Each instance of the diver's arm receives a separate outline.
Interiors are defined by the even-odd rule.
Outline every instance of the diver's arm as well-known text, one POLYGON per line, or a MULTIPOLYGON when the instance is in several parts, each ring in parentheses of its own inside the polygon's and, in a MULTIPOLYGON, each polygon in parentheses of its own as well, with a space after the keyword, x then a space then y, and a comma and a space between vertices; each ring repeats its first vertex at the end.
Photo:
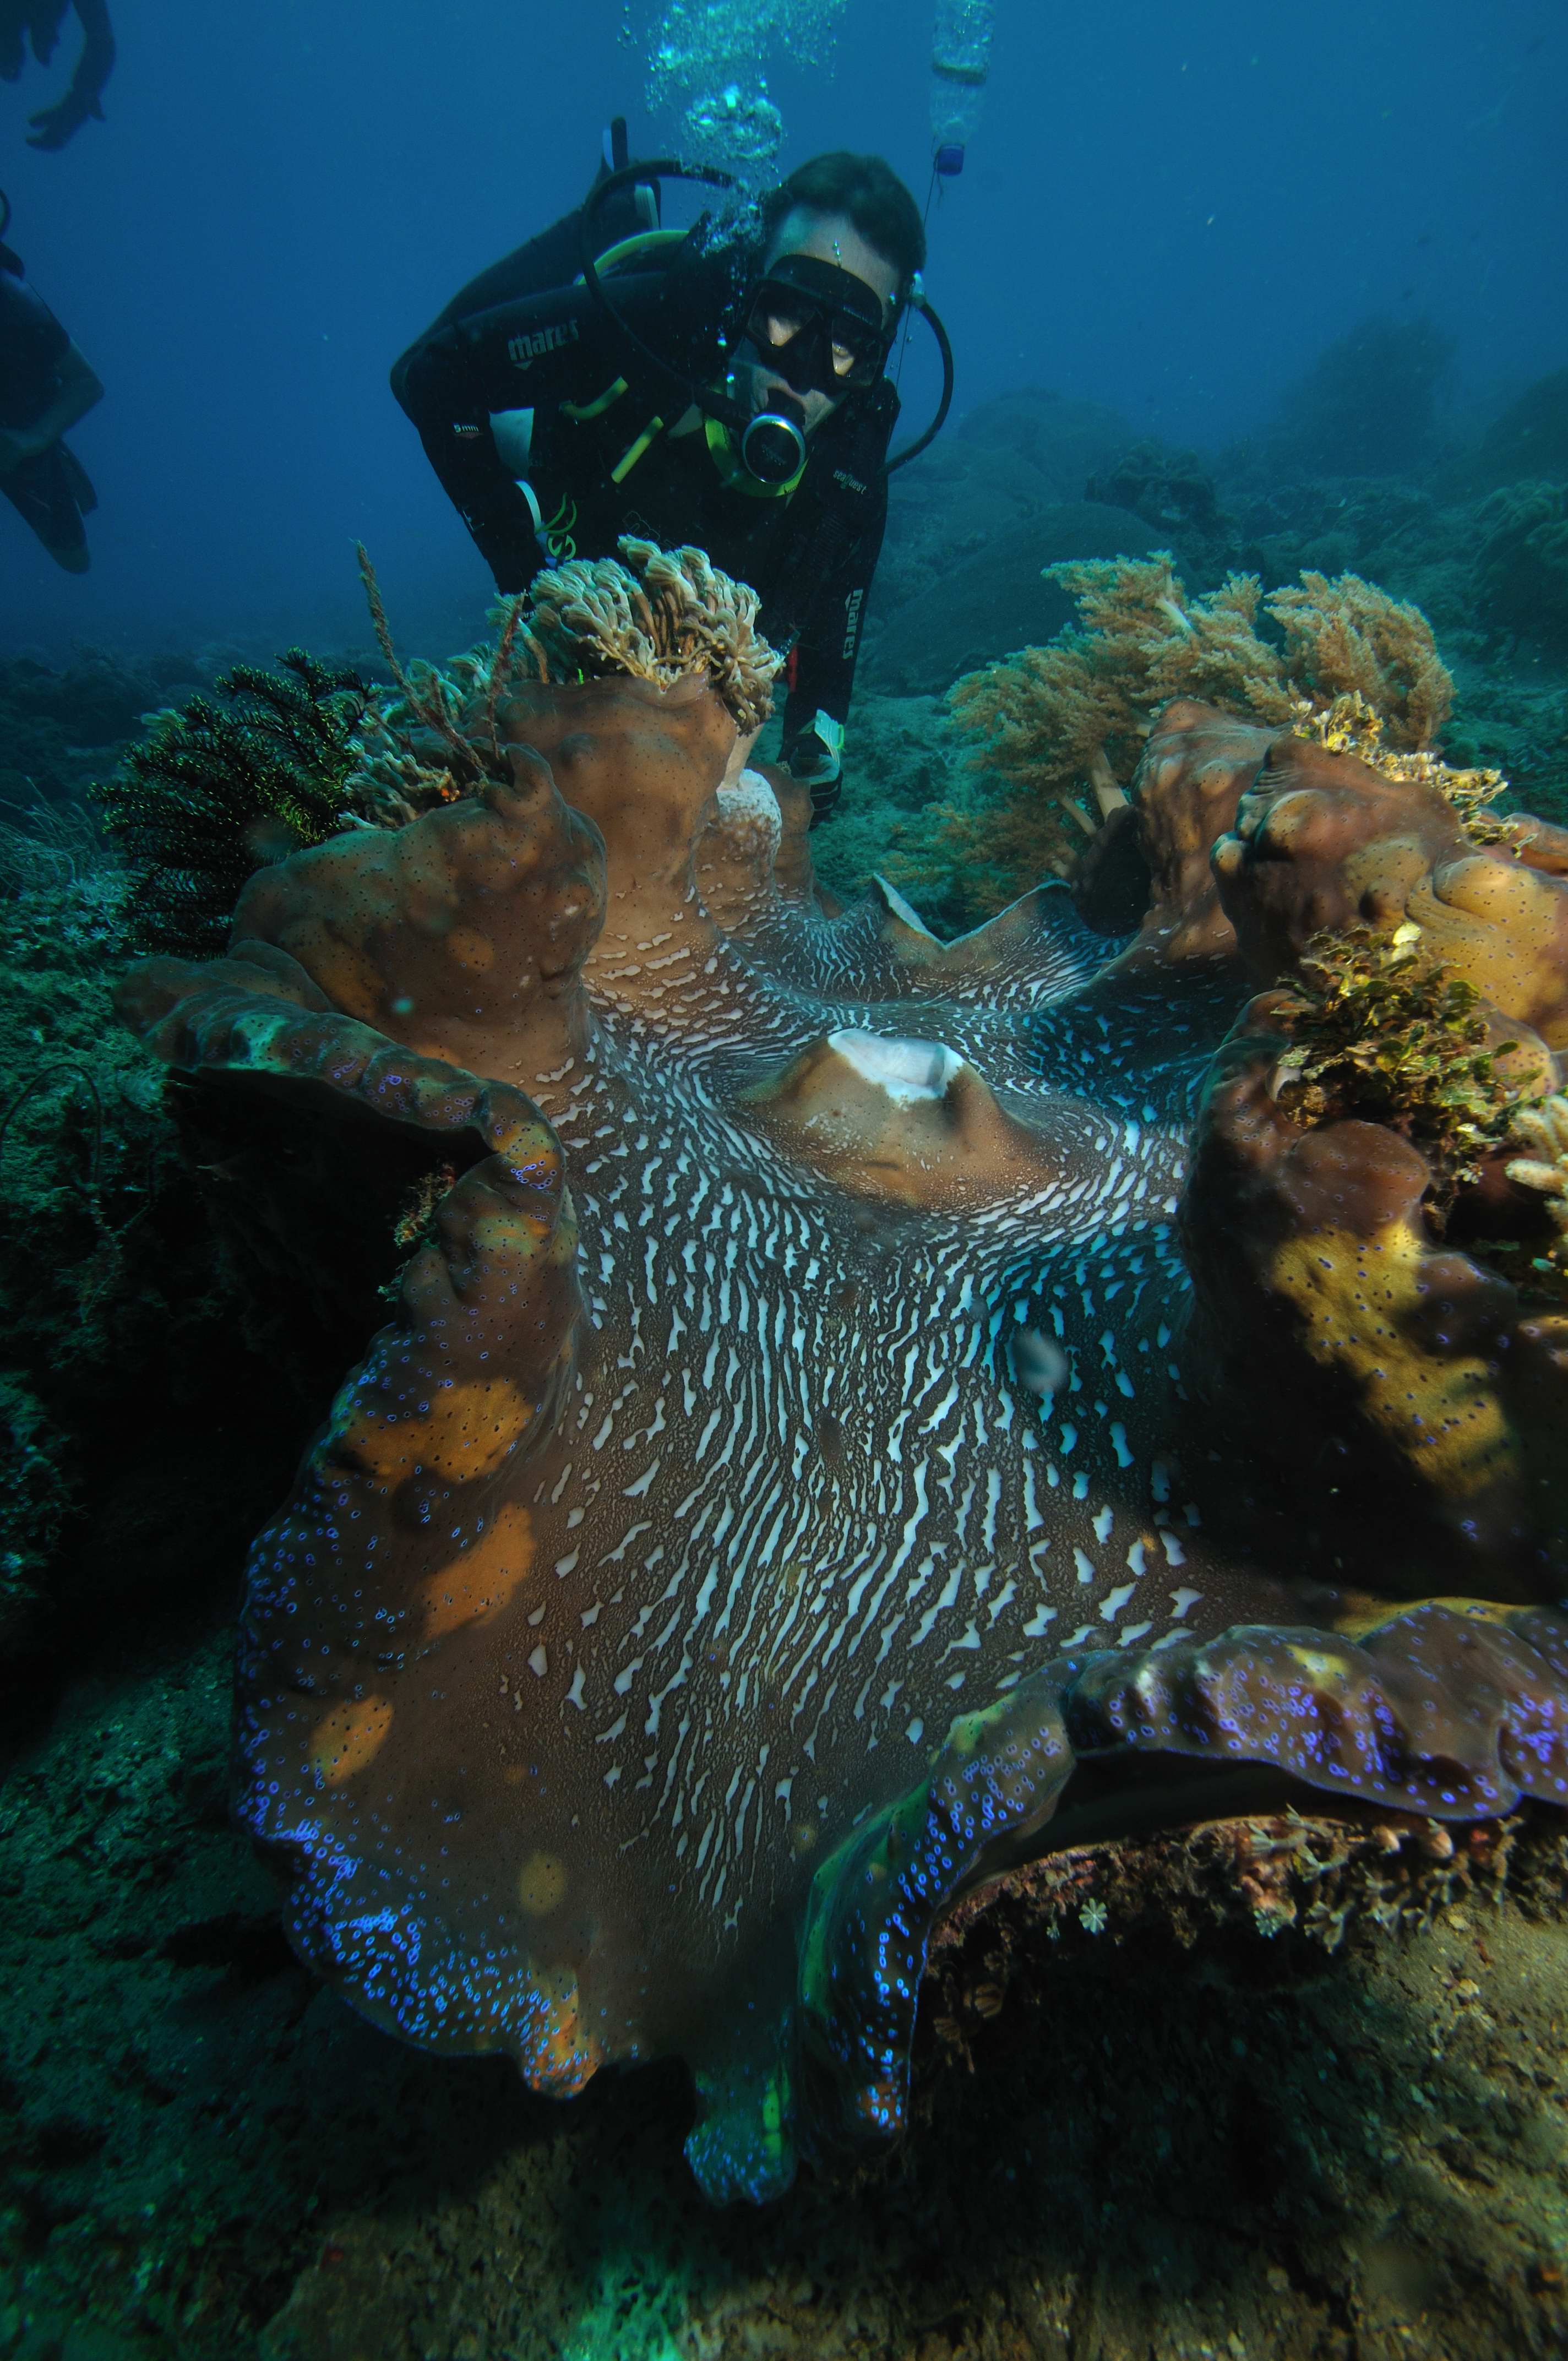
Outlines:
POLYGON ((59 390, 48 408, 25 428, 0 431, 0 468, 7 470, 45 453, 102 399, 104 389, 73 341, 68 345, 57 366, 59 390))
POLYGON ((435 326, 400 357, 391 373, 392 390, 401 407, 422 431, 427 422, 439 418, 473 417, 571 399, 584 391, 597 367, 602 371, 603 322, 586 288, 554 289, 435 326))
POLYGON ((549 557, 539 531, 546 511, 537 511, 514 466, 503 462, 491 423, 498 414, 543 408, 598 388, 613 373, 598 350, 598 321, 586 313, 586 290, 570 288, 550 291, 436 327, 419 339, 393 366, 392 392, 419 432, 430 462, 504 593, 522 589, 549 557))
POLYGON ((841 784, 841 752, 866 603, 882 545, 885 523, 885 505, 823 584, 800 634, 784 711, 782 746, 783 761, 793 775, 811 790, 815 818, 825 818, 838 801, 841 784))
POLYGON ((90 117, 102 119, 101 95, 115 62, 116 50, 106 0, 73 0, 83 32, 82 47, 67 93, 52 106, 31 115, 29 147, 50 151, 63 147, 90 117))

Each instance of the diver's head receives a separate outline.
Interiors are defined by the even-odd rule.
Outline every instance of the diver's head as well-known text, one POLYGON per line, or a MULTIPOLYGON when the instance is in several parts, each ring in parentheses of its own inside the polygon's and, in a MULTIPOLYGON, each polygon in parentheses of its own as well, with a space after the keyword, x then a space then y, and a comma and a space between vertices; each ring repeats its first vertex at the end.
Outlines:
POLYGON ((761 277, 751 291, 741 336, 733 355, 731 384, 735 397, 753 416, 779 412, 797 420, 807 434, 854 392, 874 384, 882 374, 900 311, 925 260, 925 232, 918 208, 907 189, 881 159, 841 151, 816 158, 795 171, 763 203, 764 254, 761 277))

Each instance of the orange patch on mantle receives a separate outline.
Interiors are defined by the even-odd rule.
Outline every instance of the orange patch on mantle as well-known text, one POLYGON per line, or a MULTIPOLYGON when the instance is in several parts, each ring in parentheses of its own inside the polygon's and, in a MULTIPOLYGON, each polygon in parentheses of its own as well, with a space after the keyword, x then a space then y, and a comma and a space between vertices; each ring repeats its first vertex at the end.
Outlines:
POLYGON ((345 1700, 329 1708, 316 1727, 311 1744, 309 1762, 319 1779, 327 1786, 338 1786, 371 1763, 386 1738, 393 1719, 393 1708, 389 1699, 373 1694, 360 1700, 345 1700))
POLYGON ((530 1510, 512 1502, 500 1509, 491 1528, 474 1546, 420 1584, 413 1601, 424 1609, 423 1638, 434 1639, 497 1610, 508 1603, 531 1569, 534 1548, 530 1510))

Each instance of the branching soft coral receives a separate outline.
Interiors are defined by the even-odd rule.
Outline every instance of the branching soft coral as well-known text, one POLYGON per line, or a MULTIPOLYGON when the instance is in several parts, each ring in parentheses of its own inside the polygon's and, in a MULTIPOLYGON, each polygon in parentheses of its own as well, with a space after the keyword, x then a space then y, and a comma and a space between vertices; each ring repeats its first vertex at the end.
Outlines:
POLYGON ((1209 597, 1190 600, 1167 553, 1145 560, 1086 561, 1047 568, 1078 601, 1081 621, 1044 648, 1031 648, 959 680, 948 699, 960 731, 981 744, 976 762, 1029 804, 1014 830, 1021 863, 1036 853, 1036 869, 1063 873, 1082 837, 1096 826, 1086 799, 1091 791, 1102 805, 1116 799, 1117 779, 1130 774, 1157 709, 1179 694, 1286 723, 1293 708, 1278 679, 1278 656, 1255 634, 1262 588, 1254 577, 1234 576, 1209 597))
POLYGON ((1256 577, 1233 575, 1214 592, 1190 599, 1167 553, 1144 559, 1081 562, 1046 568, 1076 598, 1080 620, 1046 647, 1025 649, 957 682, 948 698, 959 730, 977 743, 973 763, 1001 787, 985 807, 938 807, 934 858, 968 862, 983 845, 987 866, 973 890, 977 909, 993 909, 1043 873, 1071 874, 1084 838, 1120 800, 1157 713, 1175 697, 1190 697, 1263 722, 1297 730, 1350 697, 1370 743, 1384 730, 1394 748, 1425 749, 1446 715, 1453 691, 1425 617, 1356 577, 1310 575, 1265 598, 1256 577), (1259 635, 1260 609, 1274 625, 1284 645, 1259 635))

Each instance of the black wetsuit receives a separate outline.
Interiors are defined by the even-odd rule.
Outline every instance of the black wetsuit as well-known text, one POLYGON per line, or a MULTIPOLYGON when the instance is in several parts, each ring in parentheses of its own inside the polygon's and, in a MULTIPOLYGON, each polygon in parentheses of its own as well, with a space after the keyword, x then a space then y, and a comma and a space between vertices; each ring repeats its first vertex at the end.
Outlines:
MULTIPOLYGON (((541 567, 567 557, 612 555, 620 534, 703 546, 717 565, 759 591, 762 630, 791 655, 784 727, 785 762, 821 710, 840 726, 847 716, 864 605, 883 540, 887 498, 881 468, 898 405, 887 382, 829 416, 811 436, 806 467, 788 494, 762 494, 740 467, 729 434, 706 424, 677 439, 668 433, 685 406, 678 392, 640 362, 581 284, 571 284, 576 246, 569 221, 470 282, 393 368, 392 387, 502 591, 521 589, 541 567), (538 291, 542 269, 555 264, 560 280, 538 291)), ((619 273, 611 283, 617 308, 651 346, 698 383, 719 375, 719 334, 752 258, 722 248, 704 254, 691 238, 663 268, 619 273)))
MULTIPOLYGON (((90 118, 102 118, 101 95, 115 60, 115 44, 105 0, 71 0, 82 29, 83 42, 69 89, 61 100, 30 118, 34 133, 28 144, 39 148, 60 148, 90 118)), ((27 46, 41 65, 52 59, 67 10, 68 0, 0 0, 0 80, 14 81, 20 76, 27 46)))
MULTIPOLYGON (((60 365, 70 347, 69 335, 22 274, 14 256, 0 247, 0 428, 20 431, 30 427, 50 406, 60 390, 60 365)), ((0 475, 0 488, 49 552, 67 558, 86 547, 82 515, 97 505, 87 474, 60 439, 46 450, 0 475)))

